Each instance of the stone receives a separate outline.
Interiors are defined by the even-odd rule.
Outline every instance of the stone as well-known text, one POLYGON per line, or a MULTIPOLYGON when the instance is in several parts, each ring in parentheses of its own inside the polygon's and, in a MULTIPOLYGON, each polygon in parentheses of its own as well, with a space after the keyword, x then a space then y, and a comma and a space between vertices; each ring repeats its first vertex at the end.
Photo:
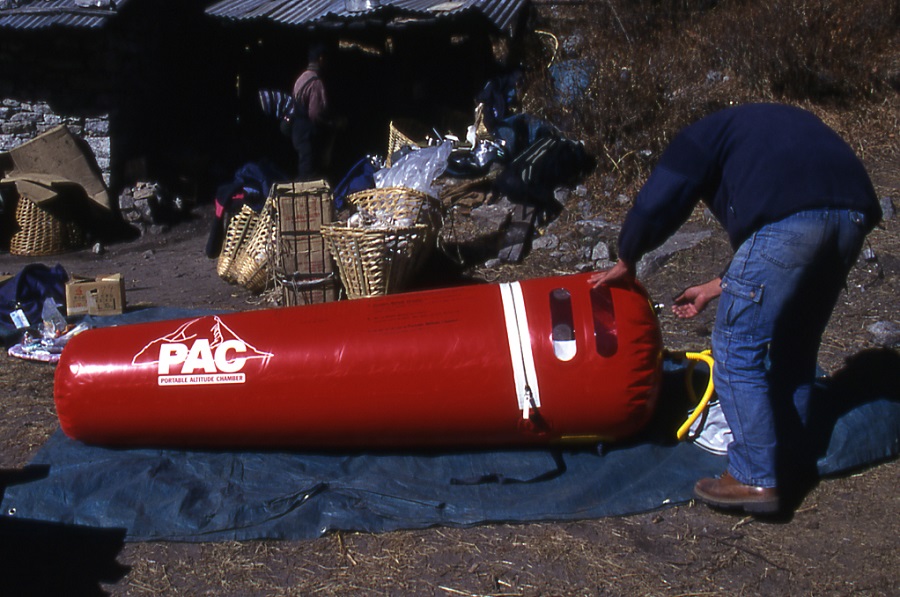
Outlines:
POLYGON ((496 231, 502 229, 508 222, 510 218, 510 211, 501 205, 482 205, 472 210, 470 215, 472 219, 479 223, 480 227, 496 231))
POLYGON ((880 199, 880 203, 882 211, 883 220, 886 221, 893 219, 895 215, 895 207, 891 197, 885 196, 880 199))
POLYGON ((592 248, 591 253, 591 258, 593 262, 602 261, 610 261, 610 251, 609 246, 605 241, 600 241, 592 248))
POLYGON ((553 234, 545 234, 534 239, 531 246, 532 250, 556 249, 559 245, 559 237, 553 234))
POLYGON ((639 278, 653 273, 659 270, 662 265, 674 254, 680 251, 692 248, 713 234, 709 231, 703 231, 694 233, 677 233, 671 237, 659 248, 645 255, 637 264, 636 271, 639 278))
POLYGON ((567 202, 571 194, 570 189, 563 187, 559 187, 554 190, 553 195, 554 199, 560 206, 564 206, 567 202))
POLYGON ((589 220, 580 220, 575 223, 575 229, 582 237, 596 237, 605 229, 610 225, 602 217, 589 220))
POLYGON ((868 326, 867 331, 872 334, 875 343, 887 348, 892 348, 900 346, 900 325, 889 321, 880 321, 868 326))

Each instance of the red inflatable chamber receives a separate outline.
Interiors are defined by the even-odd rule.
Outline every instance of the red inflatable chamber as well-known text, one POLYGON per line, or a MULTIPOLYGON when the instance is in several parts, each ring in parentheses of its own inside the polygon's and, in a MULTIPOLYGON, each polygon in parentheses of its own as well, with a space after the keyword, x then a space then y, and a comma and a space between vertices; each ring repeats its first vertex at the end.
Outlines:
POLYGON ((194 447, 454 447, 534 445, 568 441, 615 441, 638 431, 651 415, 661 380, 662 342, 655 313, 642 289, 591 288, 586 274, 501 284, 479 285, 297 307, 235 313, 90 330, 71 339, 55 371, 55 400, 61 427, 69 437, 94 444, 194 447))

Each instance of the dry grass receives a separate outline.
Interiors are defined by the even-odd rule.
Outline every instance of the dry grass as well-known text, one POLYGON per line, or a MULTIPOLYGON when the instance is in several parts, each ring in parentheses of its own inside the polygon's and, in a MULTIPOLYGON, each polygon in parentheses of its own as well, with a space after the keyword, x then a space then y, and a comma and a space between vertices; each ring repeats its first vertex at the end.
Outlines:
POLYGON ((669 2, 610 0, 563 8, 545 4, 538 13, 536 28, 542 32, 530 38, 527 86, 523 102, 525 109, 557 124, 585 142, 599 161, 598 174, 591 189, 599 196, 635 193, 664 147, 679 129, 707 113, 734 104, 755 101, 778 101, 798 104, 820 115, 850 141, 864 159, 898 157, 898 104, 896 91, 900 86, 900 7, 893 0, 868 0, 853 3, 822 0, 766 0, 761 2, 692 0, 669 2), (586 85, 569 101, 558 101, 547 64, 558 65, 574 62, 587 74, 586 85), (615 180, 615 193, 608 193, 604 178, 615 180))
MULTIPOLYGON (((117 556, 129 570, 120 581, 103 586, 112 595, 350 595, 523 596, 542 595, 882 595, 897 594, 900 534, 896 492, 900 478, 900 463, 892 462, 857 475, 824 482, 810 494, 790 524, 767 524, 751 519, 723 516, 695 505, 628 517, 560 523, 502 524, 466 529, 442 528, 378 534, 332 533, 316 540, 203 543, 129 543, 117 556)), ((810 108, 846 138, 867 162, 880 194, 900 198, 900 122, 900 42, 900 10, 895 0, 848 2, 809 0, 718 1, 710 0, 607 0, 575 6, 541 5, 536 25, 560 42, 554 61, 579 60, 589 64, 592 73, 584 95, 571 104, 557 103, 549 85, 550 35, 536 34, 529 39, 525 109, 586 141, 600 164, 588 183, 588 195, 608 220, 615 221, 627 207, 617 196, 632 196, 675 131, 705 113, 733 102, 768 100, 788 101, 810 108)), ((822 356, 829 371, 840 369, 846 358, 872 346, 864 327, 876 320, 897 320, 897 281, 900 274, 900 232, 896 221, 873 233, 870 240, 882 258, 884 277, 867 264, 853 271, 850 288, 826 335, 822 356)), ((57 426, 52 403, 52 369, 6 358, 0 367, 4 419, 0 429, 0 468, 22 467, 57 426)), ((647 284, 661 298, 721 265, 728 246, 716 235, 692 252, 678 257, 647 284)), ((667 347, 697 349, 707 340, 704 321, 687 324, 663 318, 667 347)), ((482 272, 488 281, 553 273, 559 263, 538 263, 536 257, 519 266, 506 265, 482 272)), ((196 299, 185 276, 183 300, 196 299)))

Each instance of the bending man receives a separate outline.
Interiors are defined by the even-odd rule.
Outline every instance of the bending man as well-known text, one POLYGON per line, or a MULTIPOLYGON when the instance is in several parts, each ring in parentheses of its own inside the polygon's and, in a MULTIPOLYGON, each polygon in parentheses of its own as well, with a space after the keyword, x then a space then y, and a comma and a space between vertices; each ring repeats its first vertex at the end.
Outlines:
POLYGON ((631 283, 640 256, 659 246, 683 224, 701 199, 726 230, 735 253, 723 276, 688 289, 675 299, 674 312, 678 317, 693 317, 721 295, 713 334, 714 380, 721 406, 733 434, 727 469, 720 478, 698 480, 693 493, 698 499, 713 506, 770 514, 785 509, 808 488, 796 484, 798 479, 811 480, 816 461, 803 437, 821 337, 867 233, 881 220, 881 210, 871 182, 860 160, 841 138, 814 115, 801 109, 780 104, 751 104, 719 111, 687 127, 674 138, 638 195, 623 224, 619 240, 619 258, 615 266, 591 277, 593 284, 631 283))

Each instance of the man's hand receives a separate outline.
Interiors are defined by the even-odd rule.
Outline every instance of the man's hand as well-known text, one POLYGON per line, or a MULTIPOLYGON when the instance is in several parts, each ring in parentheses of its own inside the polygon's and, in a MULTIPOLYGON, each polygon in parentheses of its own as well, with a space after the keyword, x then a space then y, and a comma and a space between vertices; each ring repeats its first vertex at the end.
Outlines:
POLYGON ((589 277, 588 281, 593 287, 597 287, 603 284, 610 285, 621 285, 630 286, 634 284, 636 275, 634 266, 619 259, 615 265, 609 269, 600 271, 589 277))
POLYGON ((673 313, 680 318, 691 318, 702 312, 711 301, 721 295, 721 278, 716 278, 703 284, 687 288, 678 296, 674 299, 675 303, 672 308, 673 313))

